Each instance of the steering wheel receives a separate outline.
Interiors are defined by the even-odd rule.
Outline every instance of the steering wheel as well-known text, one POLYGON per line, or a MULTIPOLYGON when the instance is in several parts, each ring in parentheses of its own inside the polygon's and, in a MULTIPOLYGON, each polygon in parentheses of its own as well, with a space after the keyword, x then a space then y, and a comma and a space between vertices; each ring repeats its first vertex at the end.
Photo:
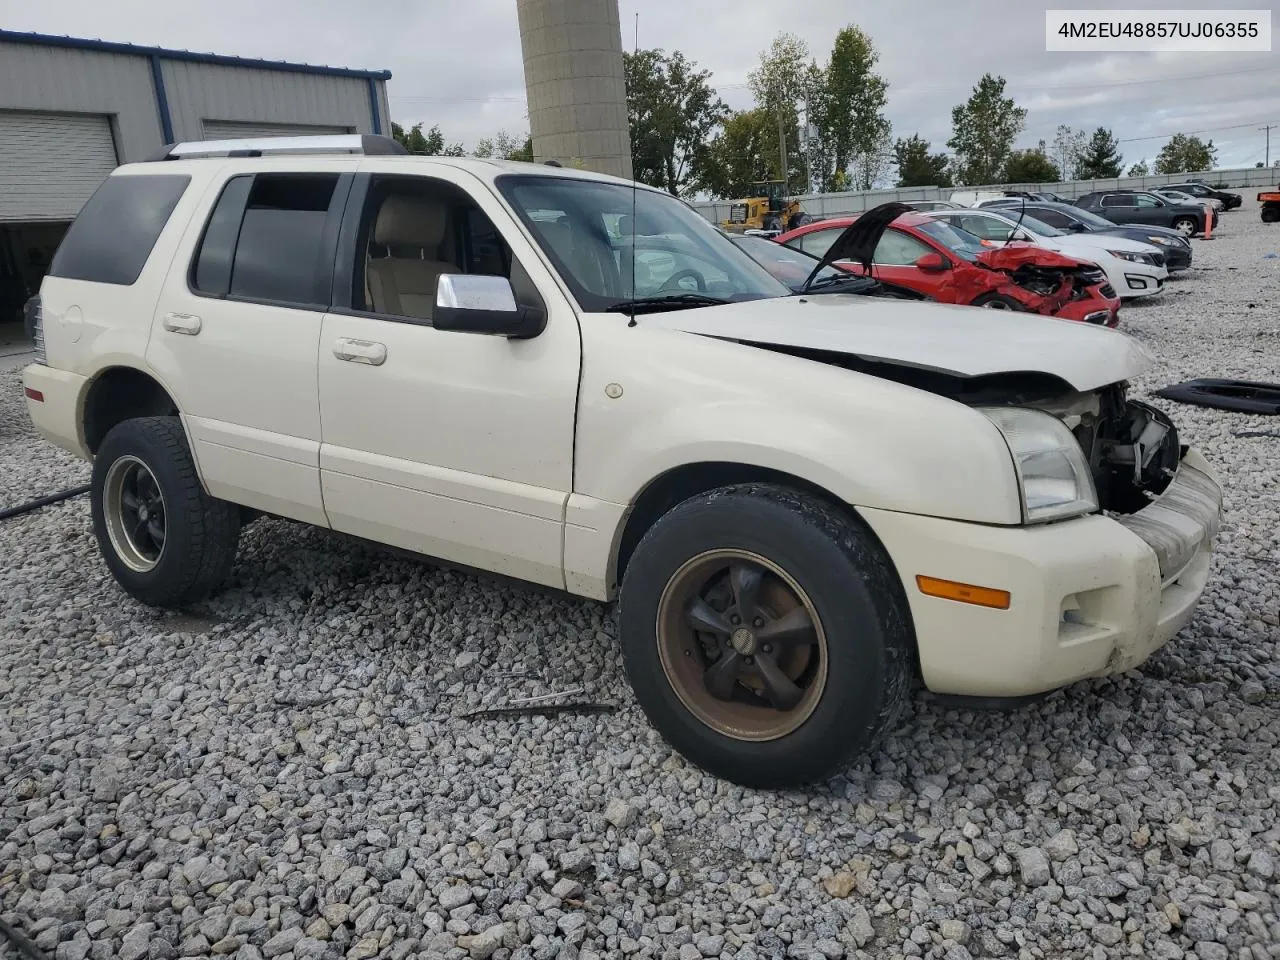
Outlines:
POLYGON ((660 291, 665 291, 677 289, 676 284, 681 280, 687 278, 691 278, 695 281, 698 292, 705 292, 706 288, 706 284, 704 276, 696 270, 692 269, 683 269, 672 274, 661 286, 660 291))

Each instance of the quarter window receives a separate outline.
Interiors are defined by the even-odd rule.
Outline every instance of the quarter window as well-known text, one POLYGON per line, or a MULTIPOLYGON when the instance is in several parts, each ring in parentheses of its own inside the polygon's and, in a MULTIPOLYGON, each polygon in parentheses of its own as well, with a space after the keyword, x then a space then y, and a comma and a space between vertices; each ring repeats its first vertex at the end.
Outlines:
POLYGON ((62 241, 51 263, 49 275, 69 279, 129 286, 137 280, 170 216, 190 182, 190 176, 173 174, 109 176, 85 204, 62 241))

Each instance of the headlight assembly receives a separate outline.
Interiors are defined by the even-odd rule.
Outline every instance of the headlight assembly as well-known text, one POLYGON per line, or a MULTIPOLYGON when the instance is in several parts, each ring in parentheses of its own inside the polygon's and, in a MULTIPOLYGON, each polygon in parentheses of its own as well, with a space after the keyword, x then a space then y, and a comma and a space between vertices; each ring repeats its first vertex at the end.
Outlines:
POLYGON ((1126 261, 1138 263, 1146 262, 1144 254, 1137 252, 1118 250, 1108 250, 1107 252, 1112 256, 1126 261))
POLYGON ((1060 419, 1044 411, 1021 407, 983 407, 978 409, 1000 430, 1012 455, 1023 499, 1023 518, 1026 523, 1046 522, 1095 512, 1099 505, 1096 491, 1088 463, 1076 438, 1060 419))
POLYGON ((1169 238, 1158 236, 1147 236, 1145 241, 1162 246, 1168 246, 1172 244, 1169 238))

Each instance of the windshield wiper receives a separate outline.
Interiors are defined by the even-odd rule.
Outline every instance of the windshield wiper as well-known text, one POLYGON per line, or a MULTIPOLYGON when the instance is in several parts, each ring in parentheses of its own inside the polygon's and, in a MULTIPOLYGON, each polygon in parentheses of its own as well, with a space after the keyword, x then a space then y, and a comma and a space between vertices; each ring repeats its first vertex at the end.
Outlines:
POLYGON ((808 289, 801 292, 803 294, 810 294, 820 292, 849 292, 854 289, 868 289, 879 285, 879 281, 873 278, 849 274, 845 276, 829 276, 820 278, 809 285, 808 289))
POLYGON ((618 301, 605 307, 603 311, 626 313, 656 312, 666 309, 675 309, 728 304, 729 300, 699 293, 690 292, 686 293, 669 294, 618 301))

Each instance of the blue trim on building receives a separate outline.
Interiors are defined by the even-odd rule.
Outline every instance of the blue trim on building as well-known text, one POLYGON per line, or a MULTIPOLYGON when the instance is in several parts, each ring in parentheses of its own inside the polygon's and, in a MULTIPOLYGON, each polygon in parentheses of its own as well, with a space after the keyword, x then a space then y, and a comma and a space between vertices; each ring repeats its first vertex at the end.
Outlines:
POLYGON ((374 78, 370 77, 368 81, 368 86, 372 124, 372 134, 377 135, 382 135, 382 126, 380 114, 379 99, 377 82, 374 78))
MULTIPOLYGON (((374 71, 229 56, 98 40, 13 31, 0 29, 0 42, 7 42, 68 48, 150 57, 165 60, 174 60, 227 66, 365 79, 372 81, 390 79, 392 73, 388 70, 374 71)), ((377 113, 375 109, 375 125, 377 125, 377 113)))
POLYGON ((153 85, 164 144, 170 144, 174 142, 174 135, 164 82, 161 58, 156 53, 150 56, 153 85))

